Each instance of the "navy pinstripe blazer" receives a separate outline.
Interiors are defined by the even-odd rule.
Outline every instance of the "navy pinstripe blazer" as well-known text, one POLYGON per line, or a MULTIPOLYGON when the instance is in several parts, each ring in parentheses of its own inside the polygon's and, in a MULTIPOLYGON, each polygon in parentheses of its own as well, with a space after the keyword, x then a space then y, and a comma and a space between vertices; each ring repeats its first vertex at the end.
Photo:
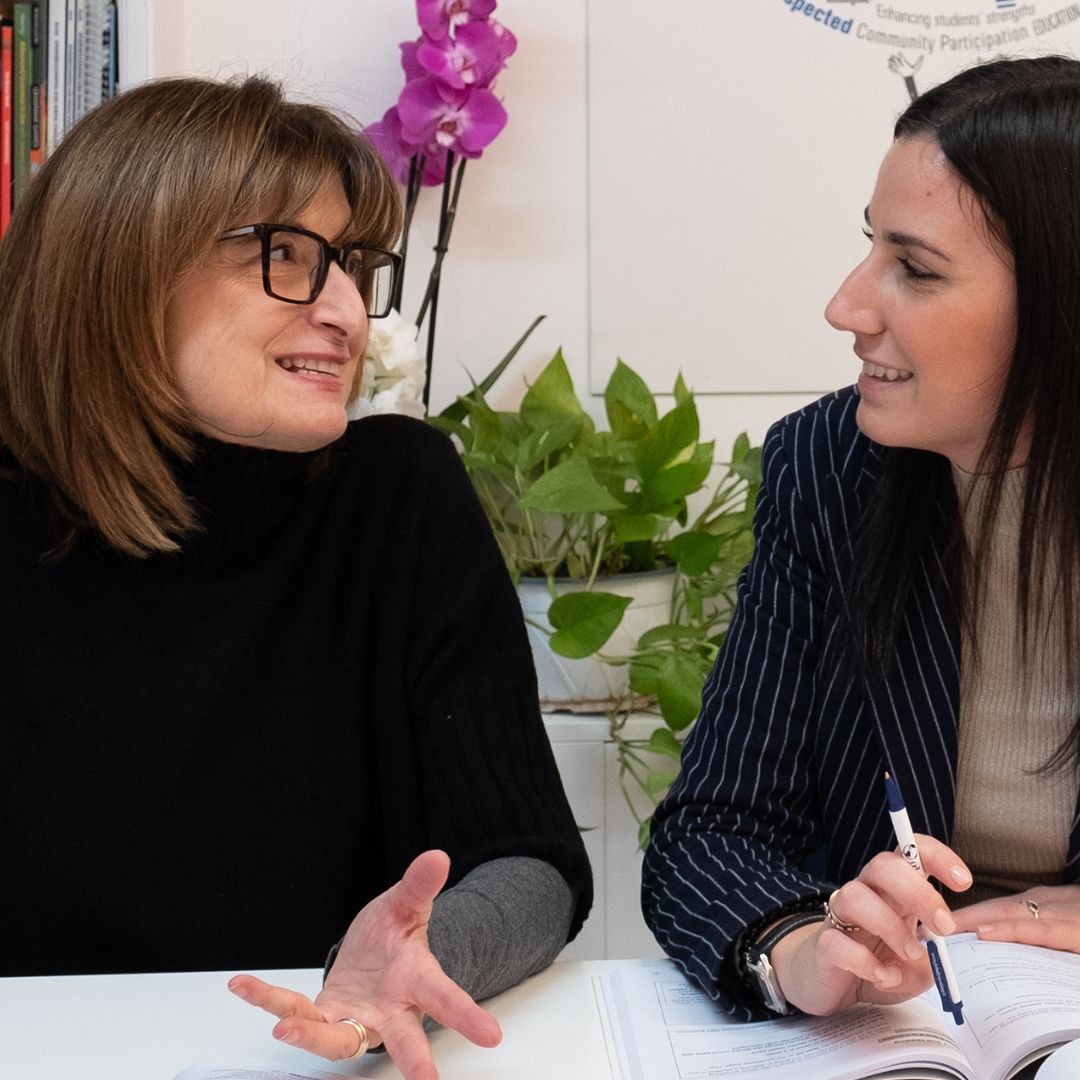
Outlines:
MULTIPOLYGON (((691 979, 738 1018, 771 1017, 741 983, 732 964, 732 945, 746 930, 788 906, 799 906, 853 877, 875 853, 894 846, 883 790, 883 771, 889 768, 901 783, 914 829, 949 841, 953 823, 959 692, 959 630, 939 550, 927 550, 897 638, 895 670, 870 691, 848 673, 842 611, 854 532, 864 500, 876 481, 883 451, 855 427, 856 390, 847 387, 774 424, 763 446, 763 482, 755 513, 755 552, 740 581, 737 608, 723 649, 704 689, 701 714, 684 748, 681 774, 656 815, 643 869, 642 900, 646 920, 664 949, 691 979), (799 867, 803 859, 824 848, 824 875, 799 867)), ((1080 831, 1074 815, 1064 879, 1080 881, 1080 831)))

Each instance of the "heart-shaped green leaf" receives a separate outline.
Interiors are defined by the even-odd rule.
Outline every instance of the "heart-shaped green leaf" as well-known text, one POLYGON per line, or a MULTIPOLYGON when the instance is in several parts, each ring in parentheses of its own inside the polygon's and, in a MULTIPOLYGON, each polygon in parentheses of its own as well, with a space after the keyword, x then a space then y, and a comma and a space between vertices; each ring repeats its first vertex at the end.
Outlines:
POLYGON ((579 659, 592 655, 606 643, 621 621, 624 612, 631 602, 629 598, 603 592, 580 591, 559 596, 549 608, 548 619, 555 632, 551 635, 550 644, 553 651, 568 658, 579 659))

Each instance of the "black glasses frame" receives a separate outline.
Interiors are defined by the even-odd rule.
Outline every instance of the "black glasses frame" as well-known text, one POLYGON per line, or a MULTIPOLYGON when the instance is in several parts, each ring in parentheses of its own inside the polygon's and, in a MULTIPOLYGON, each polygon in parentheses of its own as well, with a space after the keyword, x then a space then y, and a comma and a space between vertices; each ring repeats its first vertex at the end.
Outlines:
POLYGON ((264 291, 268 296, 282 302, 300 305, 313 304, 325 286, 331 263, 335 263, 344 270, 348 255, 356 251, 372 252, 387 258, 391 276, 386 302, 376 312, 369 309, 374 300, 363 297, 368 318, 385 318, 391 310, 402 265, 402 256, 398 253, 374 246, 358 243, 335 247, 319 234, 301 227, 274 223, 255 223, 227 231, 218 237, 219 242, 252 234, 259 238, 261 246, 262 280, 264 291), (274 231, 306 236, 319 244, 320 261, 311 289, 311 294, 305 301, 283 296, 273 291, 270 274, 271 235, 274 231))

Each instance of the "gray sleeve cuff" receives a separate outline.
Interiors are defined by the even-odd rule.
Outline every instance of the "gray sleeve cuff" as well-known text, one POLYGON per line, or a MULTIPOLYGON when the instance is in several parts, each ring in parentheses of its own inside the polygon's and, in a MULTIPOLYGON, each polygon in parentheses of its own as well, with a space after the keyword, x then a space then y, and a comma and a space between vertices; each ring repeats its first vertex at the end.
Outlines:
MULTIPOLYGON (((428 930, 430 948, 447 975, 477 1001, 490 997, 548 966, 566 943, 577 898, 561 874, 546 861, 530 857, 506 857, 481 864, 435 900, 428 930)), ((340 942, 331 948, 324 967, 324 981, 337 956, 340 942)))
POLYGON ((567 942, 576 899, 565 879, 551 864, 537 858, 517 856, 498 859, 479 865, 456 885, 436 898, 429 926, 429 946, 448 976, 476 1000, 482 1000, 510 987, 548 966, 567 942))

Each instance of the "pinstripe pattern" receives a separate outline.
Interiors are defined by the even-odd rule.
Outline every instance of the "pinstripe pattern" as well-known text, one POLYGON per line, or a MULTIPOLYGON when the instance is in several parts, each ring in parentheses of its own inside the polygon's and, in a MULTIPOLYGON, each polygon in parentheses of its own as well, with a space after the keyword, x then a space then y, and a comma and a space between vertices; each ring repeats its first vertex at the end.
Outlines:
MULTIPOLYGON (((645 917, 660 943, 690 978, 739 1019, 769 1017, 741 985, 727 957, 738 935, 786 905, 829 893, 835 885, 854 876, 875 852, 893 846, 881 776, 887 766, 900 778, 914 829, 948 840, 953 820, 959 686, 958 627, 939 551, 927 550, 897 638, 895 669, 870 692, 854 681, 845 665, 844 586, 853 551, 853 534, 864 499, 876 481, 881 452, 855 426, 856 391, 847 387, 781 420, 768 432, 763 449, 763 483, 755 514, 755 552, 740 581, 738 606, 724 646, 704 689, 701 714, 684 750, 681 774, 657 814, 643 869, 642 899, 645 917), (817 878, 798 863, 823 848, 828 879, 817 878)), ((1065 879, 1080 880, 1080 849, 1075 821, 1065 879)))

